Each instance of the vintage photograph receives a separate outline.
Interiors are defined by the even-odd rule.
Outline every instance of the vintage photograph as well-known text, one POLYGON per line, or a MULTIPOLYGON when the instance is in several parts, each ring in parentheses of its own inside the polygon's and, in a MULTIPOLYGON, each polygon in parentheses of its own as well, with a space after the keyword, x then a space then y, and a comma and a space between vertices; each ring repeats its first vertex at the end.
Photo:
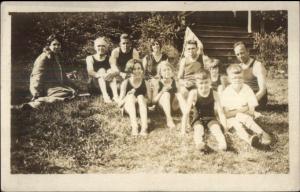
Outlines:
POLYGON ((10 46, 10 125, 9 170, 11 175, 44 174, 193 174, 290 174, 290 136, 288 86, 289 77, 288 49, 289 13, 288 9, 260 10, 252 9, 200 10, 149 11, 145 10, 103 11, 97 11, 11 11, 9 13, 11 23, 10 46))

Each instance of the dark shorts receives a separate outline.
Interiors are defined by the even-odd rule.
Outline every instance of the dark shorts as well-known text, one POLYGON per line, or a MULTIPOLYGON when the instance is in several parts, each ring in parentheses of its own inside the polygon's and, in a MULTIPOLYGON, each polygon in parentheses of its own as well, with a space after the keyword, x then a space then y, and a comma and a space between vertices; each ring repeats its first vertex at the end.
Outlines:
POLYGON ((214 121, 219 124, 216 118, 217 117, 205 117, 201 118, 193 119, 192 123, 191 124, 193 128, 195 125, 201 125, 205 128, 208 128, 208 124, 213 121, 214 121))

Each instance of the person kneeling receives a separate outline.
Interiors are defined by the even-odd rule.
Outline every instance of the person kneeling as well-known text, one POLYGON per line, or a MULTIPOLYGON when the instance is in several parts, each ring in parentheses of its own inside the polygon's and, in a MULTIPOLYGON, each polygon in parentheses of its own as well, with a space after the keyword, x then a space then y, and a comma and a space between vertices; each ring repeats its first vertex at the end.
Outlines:
POLYGON ((210 75, 209 71, 203 69, 195 76, 197 89, 191 91, 188 97, 187 104, 182 118, 182 122, 181 133, 185 135, 186 123, 189 115, 192 108, 193 108, 194 113, 192 122, 192 126, 194 130, 194 140, 196 147, 200 150, 204 150, 206 145, 203 140, 205 127, 209 128, 210 132, 215 136, 218 142, 220 150, 227 150, 227 145, 224 134, 221 129, 221 126, 218 121, 216 115, 216 111, 220 118, 221 122, 225 122, 225 117, 223 112, 220 106, 217 92, 211 88, 211 82, 210 75))
POLYGON ((148 115, 147 110, 147 106, 149 95, 150 95, 149 90, 149 85, 143 77, 144 70, 141 61, 134 59, 132 59, 127 62, 125 70, 129 75, 130 77, 122 82, 121 87, 120 96, 120 100, 118 100, 118 106, 123 108, 129 114, 132 130, 132 135, 138 135, 138 124, 137 119, 136 106, 138 106, 141 119, 141 130, 140 135, 147 135, 148 124, 147 117, 148 115))

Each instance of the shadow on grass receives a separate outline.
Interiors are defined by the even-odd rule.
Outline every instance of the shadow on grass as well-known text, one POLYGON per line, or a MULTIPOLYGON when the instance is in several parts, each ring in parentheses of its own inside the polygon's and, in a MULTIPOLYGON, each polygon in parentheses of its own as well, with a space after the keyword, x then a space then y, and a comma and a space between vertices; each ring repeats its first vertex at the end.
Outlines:
POLYGON ((261 109, 261 111, 266 112, 274 112, 279 113, 284 112, 288 112, 288 104, 267 104, 267 106, 263 109, 261 109))
POLYGON ((281 134, 288 133, 289 126, 288 122, 285 121, 277 122, 275 120, 269 121, 267 121, 263 119, 260 119, 257 121, 260 126, 268 133, 273 134, 281 134))

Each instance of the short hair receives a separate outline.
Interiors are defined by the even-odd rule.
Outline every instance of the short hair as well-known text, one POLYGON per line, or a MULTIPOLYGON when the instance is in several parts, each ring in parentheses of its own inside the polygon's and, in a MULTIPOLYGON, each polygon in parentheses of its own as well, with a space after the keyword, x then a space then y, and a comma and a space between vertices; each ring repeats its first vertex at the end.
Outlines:
POLYGON ((157 69, 157 73, 159 76, 160 78, 161 76, 161 70, 163 66, 165 66, 171 68, 172 72, 174 72, 174 67, 168 62, 170 61, 165 60, 163 61, 162 61, 158 64, 157 69))
POLYGON ((130 40, 130 38, 128 34, 124 33, 125 34, 121 34, 120 38, 120 42, 122 39, 130 40))
POLYGON ((238 46, 242 45, 247 49, 246 45, 243 41, 239 41, 235 43, 234 42, 233 49, 234 49, 238 46))
POLYGON ((206 65, 207 69, 215 68, 218 68, 220 64, 220 60, 219 59, 211 58, 209 59, 208 59, 207 63, 207 67, 206 65))
POLYGON ((56 34, 51 34, 46 40, 46 46, 50 46, 51 43, 55 40, 56 40, 61 43, 62 43, 62 40, 60 36, 56 34))
POLYGON ((195 74, 195 78, 196 82, 198 80, 203 80, 210 79, 210 72, 209 71, 205 69, 201 69, 198 73, 195 74))
POLYGON ((134 65, 138 63, 138 65, 139 63, 143 71, 144 71, 143 65, 141 61, 137 59, 131 59, 126 63, 125 72, 129 73, 133 73, 132 72, 134 68, 134 65))
POLYGON ((161 50, 162 46, 162 43, 160 39, 156 38, 155 39, 151 39, 150 42, 150 50, 153 51, 152 46, 157 42, 159 45, 161 50))
POLYGON ((231 73, 237 74, 241 74, 243 71, 240 65, 238 64, 230 64, 227 69, 226 71, 228 75, 231 73))
POLYGON ((198 46, 198 44, 196 40, 189 40, 185 43, 188 45, 189 44, 196 45, 197 48, 198 46))
POLYGON ((107 37, 98 37, 98 38, 94 40, 94 44, 98 43, 96 42, 101 42, 105 44, 107 46, 108 46, 108 42, 106 38, 107 37))

